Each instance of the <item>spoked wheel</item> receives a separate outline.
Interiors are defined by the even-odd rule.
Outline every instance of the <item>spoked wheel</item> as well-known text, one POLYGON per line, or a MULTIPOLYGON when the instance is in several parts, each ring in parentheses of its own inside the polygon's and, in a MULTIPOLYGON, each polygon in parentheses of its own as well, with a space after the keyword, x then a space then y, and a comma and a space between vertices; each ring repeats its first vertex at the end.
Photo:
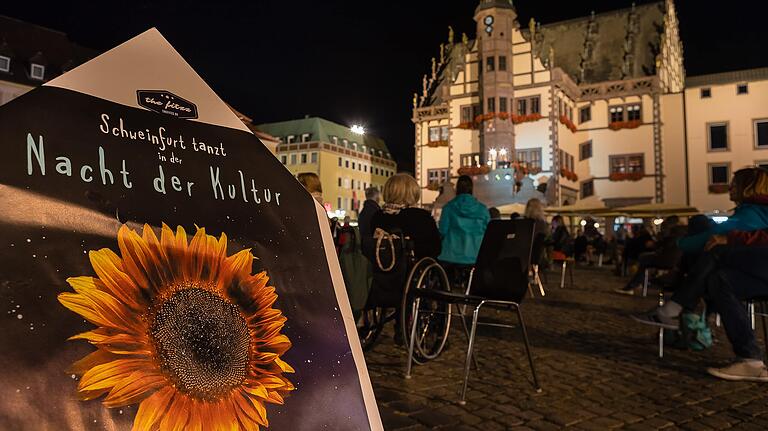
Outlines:
POLYGON ((386 309, 379 307, 364 309, 361 316, 358 320, 357 328, 360 341, 363 351, 367 351, 371 349, 382 331, 384 325, 386 309))
MULTIPOLYGON (((418 363, 423 363, 438 357, 445 345, 450 328, 451 312, 451 305, 424 298, 419 300, 418 320, 416 327, 416 339, 414 349, 414 360, 418 363)), ((433 290, 450 291, 450 285, 444 269, 433 258, 423 258, 411 269, 406 285, 401 309, 402 315, 401 319, 405 345, 409 346, 414 312, 416 304, 414 290, 428 288, 433 290)))

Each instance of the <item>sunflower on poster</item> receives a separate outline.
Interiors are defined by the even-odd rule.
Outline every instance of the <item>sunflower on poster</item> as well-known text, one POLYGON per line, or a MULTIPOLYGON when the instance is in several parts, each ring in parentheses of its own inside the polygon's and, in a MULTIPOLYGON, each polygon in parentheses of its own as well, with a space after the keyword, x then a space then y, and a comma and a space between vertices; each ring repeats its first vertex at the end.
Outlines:
POLYGON ((132 430, 200 430, 204 429, 255 430, 268 425, 265 403, 283 404, 285 396, 295 388, 285 375, 295 370, 280 358, 291 346, 290 340, 281 333, 286 320, 281 311, 272 307, 277 296, 265 273, 251 274, 254 257, 249 248, 227 257, 227 237, 223 234, 217 239, 200 228, 189 243, 184 228, 178 227, 175 232, 163 224, 160 240, 147 224, 141 235, 124 225, 118 232, 119 256, 110 249, 90 251, 89 258, 97 277, 74 277, 67 280, 75 292, 60 293, 59 302, 98 327, 70 338, 89 341, 97 350, 73 364, 71 372, 79 375, 78 394, 85 401, 106 395, 102 402, 109 408, 139 404, 132 430))

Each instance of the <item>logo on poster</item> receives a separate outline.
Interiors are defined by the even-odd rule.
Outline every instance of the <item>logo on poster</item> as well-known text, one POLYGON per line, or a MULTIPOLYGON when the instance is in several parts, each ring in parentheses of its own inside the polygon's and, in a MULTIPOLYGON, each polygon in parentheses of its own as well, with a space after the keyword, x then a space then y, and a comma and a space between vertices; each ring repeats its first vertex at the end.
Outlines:
POLYGON ((147 109, 156 112, 174 116, 180 118, 193 119, 198 118, 197 108, 195 104, 180 97, 170 92, 163 90, 138 90, 137 93, 138 104, 147 109))

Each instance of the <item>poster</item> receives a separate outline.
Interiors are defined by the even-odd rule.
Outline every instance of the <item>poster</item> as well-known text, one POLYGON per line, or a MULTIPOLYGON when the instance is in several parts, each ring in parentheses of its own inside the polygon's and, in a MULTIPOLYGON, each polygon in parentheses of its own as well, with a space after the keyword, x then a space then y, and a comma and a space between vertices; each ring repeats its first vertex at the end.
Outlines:
POLYGON ((325 212, 154 28, 0 108, 0 347, 0 430, 210 430, 355 430, 382 429, 330 237, 325 212))

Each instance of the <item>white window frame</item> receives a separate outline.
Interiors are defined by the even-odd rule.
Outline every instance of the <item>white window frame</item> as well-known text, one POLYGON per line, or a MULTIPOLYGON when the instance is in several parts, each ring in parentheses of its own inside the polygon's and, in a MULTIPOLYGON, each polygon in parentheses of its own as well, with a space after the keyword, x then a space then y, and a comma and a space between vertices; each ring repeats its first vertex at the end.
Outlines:
POLYGON ((730 178, 732 176, 731 163, 729 162, 714 162, 707 164, 708 178, 708 185, 725 185, 729 184, 730 178), (727 169, 726 181, 721 183, 713 183, 712 167, 726 167, 727 169))
POLYGON ((30 70, 30 77, 34 79, 40 80, 44 80, 45 74, 45 66, 35 63, 31 63, 30 70))
POLYGON ((726 152, 730 151, 731 142, 730 137, 730 127, 728 121, 718 121, 716 122, 710 122, 706 123, 706 138, 707 152, 726 152), (725 126, 726 130, 726 148, 717 148, 713 149, 711 139, 711 128, 714 126, 725 126))
POLYGON ((294 143, 295 137, 294 135, 289 135, 287 136, 286 137, 286 144, 290 144, 294 143))
POLYGON ((301 135, 301 142, 308 142, 310 139, 311 134, 307 133, 305 133, 301 135))
POLYGON ((0 55, 0 72, 9 72, 10 70, 11 58, 6 56, 0 55))
POLYGON ((760 118, 758 119, 754 119, 753 122, 753 136, 754 148, 757 149, 768 149, 768 145, 762 146, 758 145, 758 124, 763 123, 767 123, 768 125, 768 118, 760 118))

